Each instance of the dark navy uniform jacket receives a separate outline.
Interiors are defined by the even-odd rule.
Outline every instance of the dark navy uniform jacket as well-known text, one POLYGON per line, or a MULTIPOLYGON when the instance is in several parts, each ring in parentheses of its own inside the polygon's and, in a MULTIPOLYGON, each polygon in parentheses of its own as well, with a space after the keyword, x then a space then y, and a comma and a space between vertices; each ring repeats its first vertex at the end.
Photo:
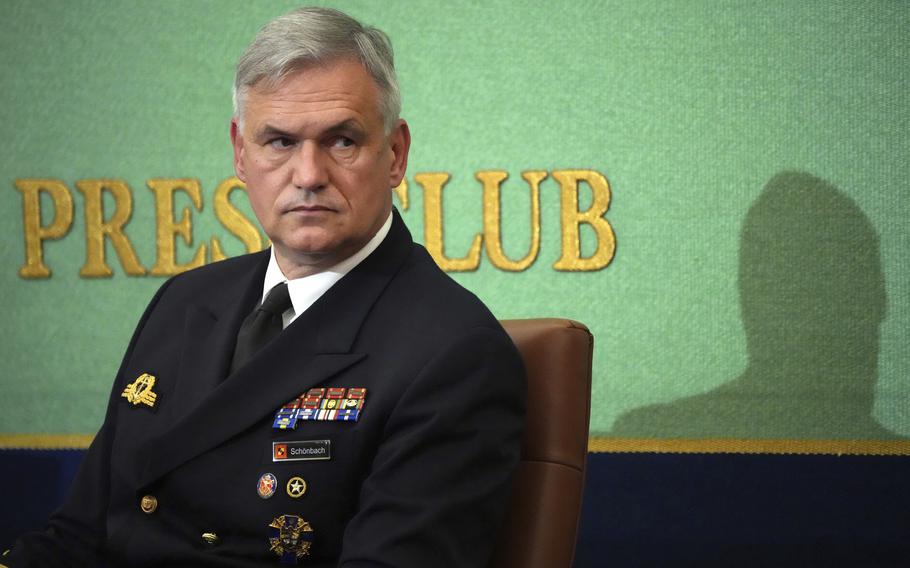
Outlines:
POLYGON ((441 271, 422 247, 415 244, 396 211, 391 231, 378 248, 242 367, 228 372, 238 327, 260 298, 269 251, 222 261, 176 276, 162 286, 141 318, 116 377, 105 421, 90 448, 68 498, 43 532, 24 535, 0 562, 14 568, 29 566, 209 566, 242 567, 279 565, 280 557, 270 549, 271 523, 282 515, 299 517, 313 527, 311 553, 298 562, 302 567, 485 567, 501 520, 518 457, 525 393, 523 367, 514 345, 485 306, 441 271), (358 421, 300 421, 295 429, 272 429, 276 410, 312 387, 366 388, 366 400, 358 421), (330 460, 274 461, 273 442, 330 440, 330 460), (155 377, 155 407, 131 403, 121 393, 144 372, 155 377), (277 478, 277 492, 266 500, 257 493, 258 480, 268 472, 277 478), (307 482, 306 494, 291 498, 285 484, 296 475, 307 482))

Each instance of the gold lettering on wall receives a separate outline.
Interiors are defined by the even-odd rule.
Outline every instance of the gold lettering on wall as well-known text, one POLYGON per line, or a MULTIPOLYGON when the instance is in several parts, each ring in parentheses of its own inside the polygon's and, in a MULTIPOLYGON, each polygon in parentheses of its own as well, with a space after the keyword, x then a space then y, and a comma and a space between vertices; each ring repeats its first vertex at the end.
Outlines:
MULTIPOLYGON (((223 230, 193 249, 193 209, 203 212, 203 197, 200 182, 193 178, 152 178, 146 182, 154 197, 156 262, 148 271, 139 260, 133 245, 126 231, 133 214, 134 195, 126 181, 118 179, 86 179, 75 182, 85 205, 85 261, 78 273, 82 277, 110 277, 114 273, 106 258, 106 245, 109 240, 126 275, 170 276, 227 257, 222 244, 223 230), (193 255, 189 262, 178 263, 178 236, 193 255), (193 204, 175 211, 175 199, 187 199, 193 204), (184 191, 186 198, 174 196, 184 191)), ((503 247, 503 206, 525 198, 523 191, 502 189, 510 174, 504 170, 480 170, 474 176, 481 183, 482 231, 472 234, 467 252, 462 258, 445 255, 443 191, 451 176, 444 172, 417 173, 412 178, 423 190, 424 246, 443 270, 450 272, 477 270, 480 264, 481 251, 485 250, 492 266, 500 270, 515 272, 529 269, 541 254, 542 220, 540 185, 547 180, 548 171, 528 170, 521 174, 528 188, 530 233, 527 254, 517 259, 507 256, 503 247)), ((568 169, 551 171, 559 190, 560 251, 553 268, 562 271, 592 271, 602 269, 611 263, 615 255, 616 237, 610 222, 605 218, 611 203, 611 188, 606 178, 595 170, 568 169), (581 233, 585 224, 592 230, 596 239, 593 253, 583 257, 581 233), (581 184, 590 188, 592 199, 585 211, 579 211, 581 184)), ((20 277, 32 279, 50 277, 51 271, 43 257, 45 241, 64 238, 72 228, 74 211, 73 194, 63 181, 55 179, 29 178, 14 181, 15 186, 22 196, 23 226, 26 254, 25 264, 18 268, 20 277)), ((254 218, 247 215, 230 200, 236 190, 245 195, 247 188, 237 177, 230 177, 217 184, 212 196, 212 210, 217 221, 251 253, 268 246, 254 218)), ((391 189, 401 211, 407 211, 410 205, 408 180, 404 179, 399 185, 391 189)), ((521 182, 514 182, 507 187, 517 187, 521 182)))
MULTIPOLYGON (((256 252, 263 248, 261 235, 255 225, 230 202, 230 193, 235 190, 246 192, 246 186, 240 179, 235 176, 225 180, 218 185, 214 193, 213 204, 215 216, 224 227, 244 244, 247 253, 256 252)), ((213 237, 211 241, 211 253, 213 261, 219 261, 227 258, 217 237, 213 237)))
POLYGON ((157 256, 155 265, 150 269, 150 274, 158 276, 170 276, 205 264, 206 250, 205 244, 200 245, 190 262, 181 264, 176 263, 176 237, 180 236, 189 247, 193 245, 191 214, 189 207, 184 207, 180 221, 175 221, 173 200, 175 192, 184 191, 190 198, 195 208, 201 211, 202 207, 201 188, 198 180, 191 178, 168 179, 154 178, 147 181, 147 185, 155 193, 156 215, 156 244, 157 256))
POLYGON ((615 251, 615 235, 611 225, 603 216, 609 208, 611 193, 609 184, 604 176, 594 170, 555 170, 552 175, 560 185, 562 250, 562 256, 554 263, 553 268, 564 271, 591 271, 600 269, 606 266, 612 261, 615 251), (592 227, 597 235, 597 243, 595 251, 590 257, 582 257, 580 248, 580 227, 583 223, 592 227), (585 212, 578 211, 578 187, 581 182, 586 182, 593 192, 592 206, 585 212))
POLYGON ((548 176, 545 171, 526 171, 521 174, 530 187, 531 219, 531 239, 529 251, 525 257, 516 261, 509 259, 502 250, 501 231, 501 198, 500 189, 502 182, 509 176, 506 171, 498 170, 478 171, 475 176, 483 185, 483 220, 485 249, 492 264, 497 268, 508 271, 524 271, 536 260, 540 245, 540 212, 539 183, 548 176))
POLYGON ((53 179, 21 179, 14 182, 16 189, 22 194, 23 206, 23 226, 26 254, 26 263, 19 270, 19 275, 23 278, 49 278, 53 272, 43 262, 43 241, 49 239, 58 239, 66 235, 72 225, 73 215, 73 201, 70 191, 63 182, 53 179), (52 222, 44 227, 41 223, 40 192, 46 193, 50 198, 54 206, 54 217, 52 222))
POLYGON ((472 271, 477 269, 479 265, 482 236, 478 233, 473 238, 469 251, 465 257, 459 258, 449 258, 444 254, 442 200, 442 190, 450 177, 448 173, 419 173, 414 175, 414 180, 421 186, 424 192, 424 245, 439 266, 446 271, 472 271))
POLYGON ((130 275, 138 276, 146 274, 146 269, 141 265, 129 240, 123 232, 123 228, 132 216, 132 198, 129 186, 123 180, 109 179, 78 180, 75 184, 84 197, 86 260, 79 273, 82 277, 110 277, 114 273, 105 261, 105 238, 109 238, 125 272, 130 275), (114 200, 114 211, 106 222, 104 218, 103 192, 110 194, 114 200))
POLYGON ((408 186, 407 180, 403 178, 400 184, 393 189, 393 190, 399 201, 402 211, 407 211, 409 207, 409 203, 408 186))

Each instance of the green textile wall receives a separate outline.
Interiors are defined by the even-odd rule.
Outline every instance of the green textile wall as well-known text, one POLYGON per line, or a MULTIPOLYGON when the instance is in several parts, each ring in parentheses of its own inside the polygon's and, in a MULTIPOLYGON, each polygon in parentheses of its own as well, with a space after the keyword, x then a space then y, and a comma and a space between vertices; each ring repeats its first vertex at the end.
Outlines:
MULTIPOLYGON (((596 336, 591 432, 598 436, 680 438, 886 439, 910 435, 910 287, 907 184, 910 179, 910 8, 903 2, 644 2, 334 2, 330 4, 388 32, 395 45, 404 109, 413 136, 406 221, 418 241, 424 240, 423 192, 413 176, 424 171, 451 174, 443 194, 445 251, 449 257, 463 257, 483 224, 481 170, 504 170, 502 226, 505 253, 514 260, 526 255, 530 241, 529 191, 520 174, 530 169, 549 172, 540 186, 541 251, 529 269, 513 273, 492 266, 485 252, 476 271, 450 273, 504 318, 565 317, 585 322, 596 336), (606 217, 616 236, 612 263, 597 271, 556 271, 561 248, 559 188, 553 170, 594 170, 609 180, 612 198, 606 217)), ((242 1, 42 2, 8 0, 0 4, 0 228, 0 291, 5 309, 0 348, 0 433, 91 433, 99 426, 110 384, 135 322, 163 278, 127 276, 110 242, 106 246, 111 278, 80 278, 86 253, 83 197, 74 184, 81 179, 122 179, 131 189, 134 215, 124 230, 146 270, 155 262, 155 201, 145 182, 153 178, 196 178, 203 188, 201 212, 181 193, 174 209, 191 208, 194 243, 177 242, 179 262, 187 262, 198 245, 217 235, 229 255, 244 248, 214 217, 212 203, 216 184, 233 175, 228 134, 233 63, 262 23, 296 5, 289 2, 242 1), (25 258, 23 198, 14 181, 32 178, 60 179, 72 194, 76 212, 66 237, 44 242, 47 279, 20 278, 25 258)), ((589 256, 599 246, 591 226, 581 225, 582 253, 589 256)), ((580 184, 580 209, 591 206, 591 190, 580 184)), ((53 219, 52 202, 42 197, 43 223, 53 219)))

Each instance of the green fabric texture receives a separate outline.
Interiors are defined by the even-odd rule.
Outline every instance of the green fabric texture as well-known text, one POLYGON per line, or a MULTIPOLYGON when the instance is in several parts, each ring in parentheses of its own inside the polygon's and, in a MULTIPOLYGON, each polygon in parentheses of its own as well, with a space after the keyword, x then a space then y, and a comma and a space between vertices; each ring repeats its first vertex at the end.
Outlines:
MULTIPOLYGON (((414 174, 444 171, 452 176, 443 193, 445 252, 461 258, 483 226, 482 189, 475 172, 504 169, 510 176, 502 185, 502 243, 509 258, 524 257, 531 242, 529 192, 521 172, 542 169, 549 174, 540 186, 541 234, 539 257, 525 272, 500 271, 483 252, 479 269, 451 275, 482 298, 499 318, 566 317, 588 324, 595 337, 591 434, 624 437, 690 438, 889 439, 910 435, 910 286, 907 181, 910 177, 910 10, 899 2, 641 2, 331 2, 391 36, 413 145, 408 171, 409 207, 401 213, 418 241, 424 241, 423 194, 414 174), (608 178, 613 197, 606 217, 616 234, 616 255, 606 268, 586 273, 554 270, 561 248, 559 187, 551 172, 566 169, 594 170, 608 178)), ((100 425, 109 389, 132 329, 162 277, 127 277, 110 242, 105 253, 113 278, 79 278, 86 253, 83 197, 74 184, 82 179, 121 178, 131 187, 134 214, 124 230, 146 270, 155 263, 155 201, 145 182, 152 178, 195 178, 201 182, 203 207, 197 211, 185 194, 178 195, 174 210, 192 209, 193 244, 178 240, 178 261, 187 263, 198 246, 217 236, 230 256, 244 248, 213 216, 214 187, 233 174, 228 132, 233 64, 262 23, 296 6, 288 1, 3 2, 0 6, 0 166, 1 190, 0 289, 7 309, 0 346, 0 433, 92 432, 100 425), (23 201, 13 182, 27 178, 58 178, 71 192, 76 210, 67 236, 44 243, 44 259, 54 274, 48 279, 21 279, 17 272, 24 262, 23 201)), ((582 225, 582 254, 597 248, 594 231, 582 225)), ((592 192, 582 184, 579 207, 590 206, 592 192)), ((54 217, 50 199, 43 199, 43 223, 54 217)), ((234 203, 252 218, 249 207, 235 196, 234 203)))

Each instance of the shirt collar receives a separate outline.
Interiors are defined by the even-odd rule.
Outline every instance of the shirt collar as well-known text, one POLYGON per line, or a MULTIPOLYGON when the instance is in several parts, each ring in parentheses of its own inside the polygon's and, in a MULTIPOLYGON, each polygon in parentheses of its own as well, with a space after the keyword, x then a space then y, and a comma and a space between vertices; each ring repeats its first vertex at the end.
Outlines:
POLYGON ((271 247, 269 263, 266 272, 263 285, 262 302, 273 287, 283 282, 288 282, 288 288, 293 308, 283 315, 285 328, 314 303, 329 289, 344 276, 358 265, 372 253, 382 242, 390 230, 392 223, 392 213, 368 243, 354 254, 331 267, 321 272, 289 281, 282 272, 275 257, 274 247, 271 247))

